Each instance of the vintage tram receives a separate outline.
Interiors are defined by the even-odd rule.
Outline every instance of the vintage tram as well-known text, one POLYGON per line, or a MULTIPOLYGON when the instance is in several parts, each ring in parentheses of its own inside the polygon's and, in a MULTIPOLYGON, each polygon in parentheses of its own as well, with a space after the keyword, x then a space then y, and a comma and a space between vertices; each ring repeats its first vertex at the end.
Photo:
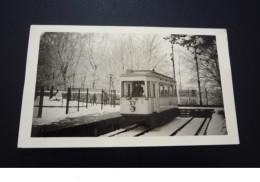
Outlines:
POLYGON ((144 121, 147 125, 153 126, 164 122, 164 120, 167 120, 167 117, 176 117, 178 114, 178 103, 176 87, 176 82, 170 77, 163 75, 152 70, 127 70, 125 74, 121 75, 121 87, 120 114, 129 120, 138 121, 144 121))

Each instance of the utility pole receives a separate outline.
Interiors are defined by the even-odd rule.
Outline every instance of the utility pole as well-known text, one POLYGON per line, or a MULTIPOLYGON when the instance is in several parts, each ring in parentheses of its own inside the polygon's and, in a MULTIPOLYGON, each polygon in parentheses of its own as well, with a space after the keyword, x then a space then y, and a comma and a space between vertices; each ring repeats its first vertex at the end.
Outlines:
POLYGON ((132 47, 130 49, 130 60, 131 66, 130 64, 131 67, 131 71, 133 69, 132 64, 132 51, 131 51, 133 47, 132 41, 132 37, 130 35, 129 40, 129 41, 132 47))
POLYGON ((171 47, 172 49, 172 58, 171 58, 173 65, 173 79, 175 82, 175 70, 174 59, 174 55, 173 44, 173 42, 171 47))
POLYGON ((112 81, 113 74, 111 74, 113 73, 109 74, 109 95, 110 93, 112 96, 111 90, 114 88, 113 83, 113 79, 112 81))
POLYGON ((200 104, 201 107, 202 105, 201 90, 200 83, 199 75, 199 71, 197 57, 197 51, 196 53, 197 48, 195 47, 194 46, 194 50, 195 58, 194 56, 196 63, 197 73, 197 77, 199 90, 200 104))
POLYGON ((179 57, 179 63, 178 61, 179 65, 179 71, 180 85, 180 89, 182 90, 181 77, 180 64, 180 54, 179 57))
POLYGON ((112 83, 112 75, 114 74, 109 74, 109 94, 111 89, 112 83))

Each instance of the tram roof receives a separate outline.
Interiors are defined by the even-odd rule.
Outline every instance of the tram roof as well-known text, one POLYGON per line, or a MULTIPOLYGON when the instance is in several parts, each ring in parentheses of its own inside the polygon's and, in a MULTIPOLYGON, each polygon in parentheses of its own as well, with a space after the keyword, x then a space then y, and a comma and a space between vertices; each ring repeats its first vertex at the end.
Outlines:
POLYGON ((121 75, 120 77, 141 77, 139 76, 151 77, 162 78, 172 81, 174 81, 173 78, 167 76, 154 71, 155 70, 126 70, 126 73, 121 75))

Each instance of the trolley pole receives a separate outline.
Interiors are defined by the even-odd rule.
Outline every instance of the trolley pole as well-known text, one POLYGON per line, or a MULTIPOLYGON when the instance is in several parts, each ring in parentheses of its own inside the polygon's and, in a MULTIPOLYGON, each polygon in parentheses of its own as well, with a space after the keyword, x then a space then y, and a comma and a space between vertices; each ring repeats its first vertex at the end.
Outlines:
POLYGON ((180 85, 179 83, 180 86, 181 91, 182 89, 181 77, 180 64, 180 55, 179 57, 179 61, 178 59, 179 67, 179 73, 180 85))

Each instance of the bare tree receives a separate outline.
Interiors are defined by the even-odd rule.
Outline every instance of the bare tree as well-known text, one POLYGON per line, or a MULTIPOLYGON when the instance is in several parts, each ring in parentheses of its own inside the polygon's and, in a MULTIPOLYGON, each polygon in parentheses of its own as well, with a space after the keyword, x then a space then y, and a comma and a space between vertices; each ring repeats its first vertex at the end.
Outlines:
MULTIPOLYGON (((193 72, 197 72, 197 79, 199 91, 201 93, 201 87, 206 87, 210 89, 208 89, 212 94, 212 99, 215 94, 215 102, 221 103, 223 98, 218 96, 222 96, 221 87, 221 82, 218 62, 218 58, 216 42, 216 36, 194 35, 169 35, 171 36, 164 38, 172 43, 180 45, 187 48, 187 52, 194 55, 194 59, 185 59, 194 63, 189 69, 193 72)), ((195 76, 190 80, 195 82, 195 76)), ((201 95, 200 93, 200 99, 201 95)))
POLYGON ((107 57, 107 52, 108 34, 91 34, 89 38, 88 45, 88 49, 85 51, 84 56, 84 60, 85 58, 87 62, 88 70, 89 70, 91 75, 90 76, 92 79, 92 83, 91 87, 94 88, 96 88, 99 77, 98 72, 100 67, 104 62, 107 57))
MULTIPOLYGON (((61 77, 62 80, 61 83, 65 88, 70 84, 74 84, 77 67, 80 60, 82 56, 82 52, 84 48, 84 39, 88 36, 78 33, 44 33, 41 38, 39 60, 44 60, 43 64, 44 64, 46 68, 42 74, 37 74, 42 76, 47 75, 51 71, 45 70, 50 67, 57 75, 61 77)), ((55 79, 56 84, 59 79, 55 79)), ((53 78, 55 75, 53 73, 53 78)))
POLYGON ((56 82, 58 77, 60 76, 60 71, 56 66, 55 60, 56 61, 55 57, 57 57, 56 53, 53 51, 54 45, 54 40, 56 39, 57 35, 55 34, 46 34, 46 33, 41 36, 39 52, 37 75, 37 85, 46 86, 48 86, 54 82, 56 82))

